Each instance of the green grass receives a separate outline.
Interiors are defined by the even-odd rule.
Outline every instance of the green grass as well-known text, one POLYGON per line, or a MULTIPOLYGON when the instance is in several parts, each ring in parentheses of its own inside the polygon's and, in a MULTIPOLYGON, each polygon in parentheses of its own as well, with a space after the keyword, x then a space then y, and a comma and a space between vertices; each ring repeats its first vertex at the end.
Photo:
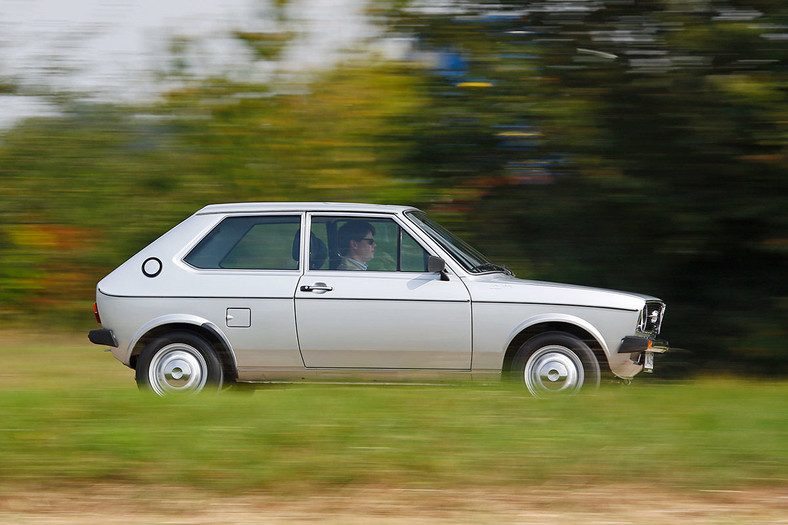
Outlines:
POLYGON ((788 384, 727 380, 704 380, 688 383, 637 383, 631 387, 607 386, 594 394, 549 401, 531 399, 516 385, 386 386, 299 385, 266 387, 250 395, 236 392, 163 400, 137 392, 132 372, 90 343, 55 341, 29 344, 11 342, 0 348, 0 486, 54 486, 76 483, 111 482, 195 486, 221 491, 259 489, 288 491, 355 484, 462 487, 468 486, 556 483, 569 484, 603 483, 721 489, 757 484, 786 484, 788 466, 788 384))

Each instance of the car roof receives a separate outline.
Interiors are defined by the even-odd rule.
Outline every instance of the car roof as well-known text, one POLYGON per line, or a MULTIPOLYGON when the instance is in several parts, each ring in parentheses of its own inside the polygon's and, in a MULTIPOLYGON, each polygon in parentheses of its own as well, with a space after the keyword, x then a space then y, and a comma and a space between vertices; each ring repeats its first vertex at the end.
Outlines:
POLYGON ((236 203, 214 204, 206 206, 195 213, 197 215, 227 213, 250 213, 276 211, 315 211, 364 212, 400 213, 409 210, 417 210, 411 206, 403 206, 357 203, 317 202, 249 202, 245 203, 236 203))

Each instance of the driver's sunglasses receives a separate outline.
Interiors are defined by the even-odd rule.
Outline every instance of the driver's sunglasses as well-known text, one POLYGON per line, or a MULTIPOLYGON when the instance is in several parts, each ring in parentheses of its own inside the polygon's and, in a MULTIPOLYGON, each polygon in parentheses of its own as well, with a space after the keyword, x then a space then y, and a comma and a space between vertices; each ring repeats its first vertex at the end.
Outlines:
POLYGON ((357 239, 357 241, 367 241, 369 244, 370 245, 376 244, 376 241, 373 239, 375 238, 359 238, 361 239, 357 239))

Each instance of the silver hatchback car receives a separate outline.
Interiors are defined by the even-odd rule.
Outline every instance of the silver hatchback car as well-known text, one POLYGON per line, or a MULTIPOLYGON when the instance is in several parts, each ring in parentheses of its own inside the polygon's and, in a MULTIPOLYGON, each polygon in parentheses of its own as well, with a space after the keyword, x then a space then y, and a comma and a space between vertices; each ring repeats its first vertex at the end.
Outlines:
POLYGON ((494 263, 419 210, 412 207, 340 203, 243 203, 206 206, 143 249, 99 282, 94 311, 103 328, 89 332, 91 342, 110 347, 116 359, 136 370, 136 383, 160 395, 218 389, 227 384, 310 380, 397 381, 516 377, 536 397, 568 393, 598 385, 604 371, 627 381, 643 370, 652 371, 654 354, 668 351, 667 343, 657 340, 666 306, 657 298, 632 293, 518 279, 507 269, 494 263))

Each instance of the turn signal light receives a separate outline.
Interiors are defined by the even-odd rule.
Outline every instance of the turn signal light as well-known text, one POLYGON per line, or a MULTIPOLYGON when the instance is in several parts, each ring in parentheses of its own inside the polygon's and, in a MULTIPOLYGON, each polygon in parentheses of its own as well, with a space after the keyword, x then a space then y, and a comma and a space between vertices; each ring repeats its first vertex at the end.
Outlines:
POLYGON ((101 324, 101 320, 99 314, 97 306, 97 303, 94 302, 93 305, 93 312, 97 323, 101 324))

